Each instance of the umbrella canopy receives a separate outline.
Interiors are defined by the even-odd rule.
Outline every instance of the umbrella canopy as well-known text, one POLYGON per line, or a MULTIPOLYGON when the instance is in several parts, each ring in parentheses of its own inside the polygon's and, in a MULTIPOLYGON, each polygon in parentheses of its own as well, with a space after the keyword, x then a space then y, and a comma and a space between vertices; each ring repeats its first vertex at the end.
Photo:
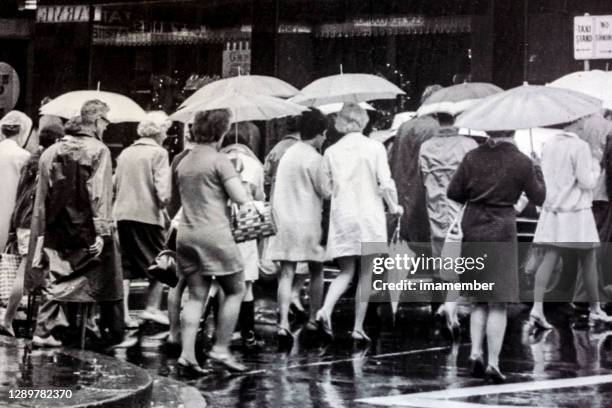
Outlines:
POLYGON ((399 87, 382 77, 369 74, 340 74, 321 78, 316 80, 302 89, 301 93, 290 99, 296 103, 307 106, 317 106, 335 103, 353 102, 357 103, 374 100, 385 99, 395 99, 397 95, 406 94, 399 87))
POLYGON ((594 70, 590 71, 581 71, 572 73, 564 76, 552 82, 547 86, 566 89, 584 93, 597 98, 603 100, 603 107, 607 109, 612 109, 612 72, 607 72, 599 70, 594 70))
POLYGON ((146 113, 138 104, 128 97, 120 94, 110 92, 91 90, 80 90, 66 93, 57 97, 41 107, 40 110, 41 115, 53 115, 68 119, 80 115, 81 108, 86 101, 96 99, 104 102, 109 106, 110 110, 107 117, 111 123, 134 122, 138 122, 142 120, 146 113))
POLYGON ((544 127, 573 121, 601 110, 602 101, 584 94, 564 89, 533 85, 523 85, 488 97, 478 102, 472 107, 458 117, 455 126, 477 130, 491 131, 525 129, 539 127, 544 127))
MULTIPOLYGON (((342 108, 344 104, 339 102, 340 103, 333 103, 329 104, 321 105, 317 107, 324 115, 328 115, 334 113, 338 113, 342 108)), ((376 110, 373 106, 365 102, 362 102, 358 104, 361 107, 365 110, 374 111, 376 110)))
POLYGON ((252 94, 288 98, 298 94, 299 90, 288 83, 277 78, 269 76, 255 75, 245 75, 222 79, 209 83, 198 90, 181 104, 179 108, 185 107, 210 100, 235 91, 246 94, 252 94))
POLYGON ((439 91, 435 92, 428 98, 424 102, 417 112, 418 116, 422 116, 437 113, 447 113, 454 116, 466 110, 480 100, 488 96, 499 93, 503 91, 500 87, 489 83, 484 83, 477 82, 473 83, 464 83, 455 85, 440 89, 439 91))
POLYGON ((221 96, 217 98, 198 103, 193 104, 180 109, 169 117, 173 121, 188 122, 194 117, 197 112, 218 109, 227 109, 231 111, 232 115, 232 123, 246 121, 269 120, 289 116, 294 116, 299 115, 308 108, 304 107, 279 98, 257 94, 245 94, 234 91, 221 96))

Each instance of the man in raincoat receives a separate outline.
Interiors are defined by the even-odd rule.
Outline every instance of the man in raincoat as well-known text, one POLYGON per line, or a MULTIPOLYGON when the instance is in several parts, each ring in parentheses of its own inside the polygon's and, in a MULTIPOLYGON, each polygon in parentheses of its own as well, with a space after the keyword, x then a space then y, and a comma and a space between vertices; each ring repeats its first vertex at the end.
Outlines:
POLYGON ((44 204, 35 209, 34 220, 38 220, 38 225, 31 230, 44 234, 44 252, 49 264, 43 292, 45 300, 40 306, 33 344, 39 347, 56 347, 62 344, 53 337, 52 330, 60 326, 69 326, 62 305, 68 303, 98 303, 100 307, 100 329, 105 344, 112 345, 122 342, 124 328, 122 274, 113 237, 111 208, 112 204, 112 172, 110 151, 101 140, 103 134, 109 122, 105 117, 110 108, 100 100, 90 100, 83 105, 80 116, 70 121, 66 126, 66 136, 43 153, 40 160, 40 172, 37 194, 39 202, 44 204))
POLYGON ((9 231, 11 218, 15 204, 18 185, 22 168, 26 163, 30 157, 30 153, 21 147, 31 131, 32 123, 31 119, 24 114, 18 111, 12 111, 3 117, 0 123, 0 173, 3 179, 2 184, 3 197, 0 201, 0 251, 3 251, 7 242, 9 231))

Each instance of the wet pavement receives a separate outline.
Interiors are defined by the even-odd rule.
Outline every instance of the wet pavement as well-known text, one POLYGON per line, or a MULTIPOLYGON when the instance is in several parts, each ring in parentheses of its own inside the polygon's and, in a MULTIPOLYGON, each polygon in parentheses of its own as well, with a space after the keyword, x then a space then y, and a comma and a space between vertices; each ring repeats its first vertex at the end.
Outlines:
MULTIPOLYGON (((349 336, 352 320, 352 300, 346 298, 339 306, 333 318, 336 339, 331 343, 302 330, 296 325, 296 341, 291 349, 279 348, 272 325, 259 325, 258 330, 267 343, 261 351, 245 353, 237 346, 236 353, 251 367, 251 371, 242 375, 232 375, 216 367, 213 374, 195 381, 177 377, 175 357, 166 356, 162 351, 164 332, 148 329, 141 333, 139 345, 116 353, 117 357, 139 365, 154 374, 176 379, 198 388, 210 407, 362 407, 380 405, 393 406, 474 408, 520 406, 543 407, 612 407, 612 332, 604 327, 590 327, 583 321, 554 310, 549 313, 556 330, 536 335, 530 334, 526 326, 527 306, 513 304, 501 360, 501 370, 509 377, 506 385, 487 385, 481 380, 471 378, 468 373, 469 339, 464 331, 461 342, 454 344, 439 333, 428 305, 402 304, 394 320, 388 304, 372 304, 366 321, 367 331, 374 339, 371 345, 354 344, 349 336)), ((274 303, 259 302, 260 320, 274 320, 274 303)))

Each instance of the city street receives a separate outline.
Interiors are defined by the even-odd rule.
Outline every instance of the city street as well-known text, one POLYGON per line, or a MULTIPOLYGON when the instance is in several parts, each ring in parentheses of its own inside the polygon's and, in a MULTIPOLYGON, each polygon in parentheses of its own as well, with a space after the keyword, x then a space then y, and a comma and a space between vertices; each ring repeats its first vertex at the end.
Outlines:
MULTIPOLYGON (((210 407, 233 406, 357 407, 364 406, 446 407, 467 408, 524 406, 539 407, 608 407, 612 400, 612 332, 600 327, 590 329, 585 322, 561 316, 551 320, 557 328, 534 337, 527 332, 525 307, 517 305, 512 306, 504 350, 501 357, 501 366, 508 378, 508 383, 503 385, 487 385, 481 380, 471 378, 468 369, 469 346, 467 332, 462 333, 462 342, 454 345, 437 332, 428 307, 406 303, 399 308, 394 327, 390 307, 385 304, 372 304, 367 322, 374 341, 371 346, 354 344, 348 334, 350 327, 341 324, 352 321, 348 308, 351 302, 346 298, 335 316, 337 339, 332 343, 323 342, 298 329, 294 348, 289 352, 279 353, 273 326, 261 325, 257 326, 265 335, 266 345, 261 352, 248 355, 240 354, 251 370, 243 375, 235 376, 218 369, 210 376, 186 383, 198 388, 210 407)), ((163 355, 160 351, 162 332, 142 336, 140 345, 116 355, 145 368, 152 373, 176 378, 176 360, 163 355)), ((271 303, 262 303, 264 317, 274 313, 271 303)))

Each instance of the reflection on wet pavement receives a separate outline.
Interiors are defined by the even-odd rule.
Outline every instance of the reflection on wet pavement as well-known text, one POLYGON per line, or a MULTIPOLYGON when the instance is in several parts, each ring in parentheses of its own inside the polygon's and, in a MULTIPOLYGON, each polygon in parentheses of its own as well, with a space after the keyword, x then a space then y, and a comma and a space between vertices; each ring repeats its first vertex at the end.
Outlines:
MULTIPOLYGON (((247 375, 235 376, 221 370, 199 380, 180 380, 198 388, 210 406, 281 407, 359 407, 369 405, 355 400, 377 397, 398 396, 393 404, 412 406, 410 394, 451 389, 463 389, 463 394, 455 396, 443 395, 459 407, 493 406, 612 407, 612 368, 612 332, 602 328, 593 328, 561 316, 554 316, 555 330, 534 335, 526 327, 525 307, 518 305, 512 306, 504 350, 501 357, 501 368, 508 376, 508 383, 520 383, 508 392, 501 386, 489 386, 484 393, 474 392, 474 387, 484 386, 483 381, 469 377, 467 360, 469 356, 468 335, 463 333, 463 343, 453 345, 438 334, 429 307, 415 304, 402 305, 393 323, 388 305, 372 305, 366 324, 374 342, 369 346, 353 344, 348 333, 352 319, 349 302, 345 302, 333 317, 337 338, 333 343, 324 343, 311 334, 296 328, 296 340, 291 351, 280 353, 275 339, 273 326, 260 325, 258 329, 266 341, 266 347, 260 352, 245 355, 238 347, 237 352, 252 369, 247 375), (533 382, 569 378, 586 378, 585 384, 547 383, 533 382), (526 389, 521 383, 532 383, 536 389, 526 389)), ((163 335, 141 337, 140 345, 116 355, 159 374, 176 379, 176 359, 167 357, 159 351, 163 335)), ((447 407, 444 401, 432 400, 432 406, 447 407)))

